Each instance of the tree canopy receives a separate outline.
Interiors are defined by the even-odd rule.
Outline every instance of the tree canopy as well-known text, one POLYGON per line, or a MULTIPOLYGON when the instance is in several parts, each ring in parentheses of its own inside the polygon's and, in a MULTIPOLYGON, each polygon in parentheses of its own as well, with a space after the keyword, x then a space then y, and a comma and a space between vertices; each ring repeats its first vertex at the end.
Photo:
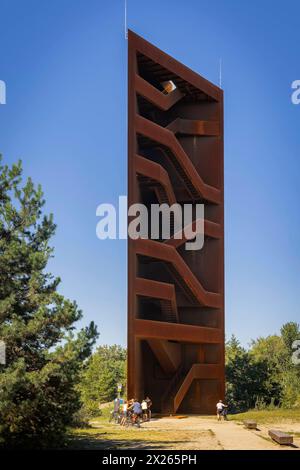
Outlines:
POLYGON ((105 345, 99 347, 87 362, 82 373, 80 387, 81 395, 84 407, 88 414, 99 414, 99 404, 111 401, 116 397, 118 392, 117 388, 118 384, 122 384, 122 391, 125 392, 126 378, 126 350, 118 345, 109 346, 105 345))
POLYGON ((294 341, 300 338, 299 324, 290 321, 282 326, 280 335, 271 335, 264 338, 260 337, 252 342, 248 350, 242 347, 234 335, 226 344, 226 364, 227 398, 231 405, 232 409, 238 411, 251 408, 255 406, 300 406, 300 366, 293 363, 292 358, 294 341))
POLYGON ((43 215, 44 200, 41 186, 35 186, 30 178, 23 182, 21 162, 10 167, 2 164, 2 158, 0 164, 0 339, 6 344, 6 363, 0 366, 0 445, 15 446, 48 447, 62 442, 66 427, 70 423, 73 414, 80 406, 80 396, 76 388, 84 360, 90 355, 97 335, 97 330, 93 322, 76 334, 74 330, 74 323, 83 317, 75 302, 68 300, 57 291, 61 280, 47 272, 47 264, 54 251, 49 242, 56 229, 52 215, 43 215))

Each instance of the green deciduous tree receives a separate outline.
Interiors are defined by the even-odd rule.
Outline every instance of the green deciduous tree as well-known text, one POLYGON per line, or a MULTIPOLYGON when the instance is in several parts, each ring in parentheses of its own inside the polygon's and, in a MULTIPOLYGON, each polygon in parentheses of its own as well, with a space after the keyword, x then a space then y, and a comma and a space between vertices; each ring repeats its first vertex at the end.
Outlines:
POLYGON ((295 364, 292 360, 294 350, 293 345, 294 341, 300 340, 300 329, 299 325, 295 322, 289 322, 284 325, 281 329, 281 337, 285 347, 285 357, 286 359, 285 366, 282 372, 283 396, 282 400, 283 406, 289 407, 295 405, 300 406, 300 364, 295 364))
POLYGON ((240 411, 254 407, 257 400, 263 399, 268 395, 268 391, 266 383, 268 377, 267 368, 264 362, 260 361, 253 361, 250 354, 240 344, 234 336, 226 343, 226 379, 227 383, 226 392, 226 398, 230 406, 231 411, 240 411))
POLYGON ((87 362, 82 375, 80 386, 81 395, 85 410, 90 414, 95 414, 99 413, 99 404, 111 401, 117 396, 117 385, 121 382, 124 392, 126 379, 126 350, 120 346, 116 345, 108 346, 99 346, 96 351, 87 362))
POLYGON ((74 323, 80 319, 82 315, 75 302, 69 301, 56 291, 61 279, 52 276, 46 271, 47 263, 54 252, 49 243, 56 229, 52 216, 43 215, 42 210, 44 203, 42 190, 29 179, 22 185, 22 170, 20 162, 12 167, 3 166, 0 159, 0 339, 6 343, 6 364, 0 366, 0 444, 7 446, 44 447, 61 444, 66 427, 70 423, 73 414, 80 406, 79 394, 76 388, 83 362, 90 354, 97 335, 96 327, 93 323, 74 335, 74 323))
POLYGON ((251 408, 258 404, 261 406, 278 405, 286 407, 300 406, 300 366, 293 363, 292 358, 294 341, 300 338, 299 324, 293 322, 289 322, 282 326, 280 335, 271 335, 264 338, 260 337, 251 343, 249 350, 242 348, 234 335, 226 345, 227 400, 232 404, 234 409, 241 410, 251 408))
POLYGON ((292 354, 293 349, 292 346, 294 341, 298 339, 299 341, 300 337, 300 333, 299 324, 298 324, 294 322, 289 322, 285 324, 281 327, 280 333, 281 331, 281 337, 286 349, 289 358, 292 354))

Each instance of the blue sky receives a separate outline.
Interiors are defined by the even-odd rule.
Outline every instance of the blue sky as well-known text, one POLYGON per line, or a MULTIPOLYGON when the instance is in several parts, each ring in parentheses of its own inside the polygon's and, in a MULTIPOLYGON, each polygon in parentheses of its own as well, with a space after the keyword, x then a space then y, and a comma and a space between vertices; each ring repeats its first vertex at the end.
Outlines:
MULTIPOLYGON (((51 271, 62 277, 61 291, 70 298, 76 300, 84 312, 83 324, 94 319, 99 326, 101 343, 126 343, 127 288, 126 241, 99 241, 95 234, 97 205, 103 202, 117 203, 118 196, 127 192, 126 148, 127 90, 127 45, 124 36, 124 0, 0 0, 0 78, 7 84, 7 105, 0 105, 0 150, 8 164, 22 157, 25 174, 42 184, 47 202, 46 210, 54 213, 58 229, 53 243, 56 254, 50 265, 51 271)), ((266 0, 238 1, 164 0, 128 0, 128 24, 130 28, 216 84, 219 79, 219 59, 222 58, 222 84, 225 100, 226 334, 235 333, 245 345, 253 338, 277 332, 285 321, 299 321, 300 261, 300 218, 298 204, 300 193, 300 107, 291 103, 291 82, 300 78, 299 53, 300 34, 299 23, 300 6, 298 1, 274 2, 266 0)))

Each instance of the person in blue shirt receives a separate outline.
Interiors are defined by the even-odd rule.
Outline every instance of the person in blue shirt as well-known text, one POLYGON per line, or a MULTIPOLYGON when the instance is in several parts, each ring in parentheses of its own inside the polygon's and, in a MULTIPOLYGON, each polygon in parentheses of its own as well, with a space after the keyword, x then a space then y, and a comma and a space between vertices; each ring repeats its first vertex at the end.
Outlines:
POLYGON ((140 426, 139 421, 142 414, 142 410, 141 403, 135 398, 132 405, 131 404, 131 409, 133 413, 133 423, 138 425, 139 428, 140 426))
POLYGON ((136 401, 138 400, 136 398, 133 404, 133 413, 137 415, 141 415, 142 413, 142 408, 140 402, 136 401))

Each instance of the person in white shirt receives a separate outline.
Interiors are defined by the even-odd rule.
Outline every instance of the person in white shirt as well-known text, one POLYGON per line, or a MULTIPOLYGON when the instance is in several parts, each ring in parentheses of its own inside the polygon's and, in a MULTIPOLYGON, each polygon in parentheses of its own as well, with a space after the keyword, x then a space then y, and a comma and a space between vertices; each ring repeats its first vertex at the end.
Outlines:
POLYGON ((122 406, 122 413, 121 422, 120 424, 124 426, 126 423, 127 418, 128 402, 126 401, 125 400, 122 406))
POLYGON ((221 416, 225 405, 223 404, 222 400, 218 400, 220 401, 216 404, 217 414, 217 418, 219 422, 221 420, 221 416))
POLYGON ((147 420, 148 415, 147 411, 148 409, 148 405, 145 399, 144 399, 141 404, 142 410, 142 412, 143 420, 147 420))

